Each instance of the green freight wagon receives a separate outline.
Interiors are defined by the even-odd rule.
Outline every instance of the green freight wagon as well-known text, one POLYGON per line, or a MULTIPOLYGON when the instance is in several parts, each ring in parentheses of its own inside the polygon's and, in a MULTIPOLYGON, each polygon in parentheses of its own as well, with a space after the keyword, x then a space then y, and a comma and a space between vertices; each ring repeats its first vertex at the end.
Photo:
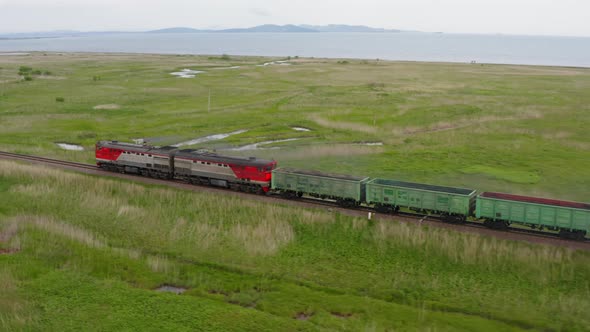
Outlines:
POLYGON ((348 175, 327 173, 307 170, 300 170, 288 168, 279 168, 272 171, 272 189, 278 191, 286 197, 300 197, 304 194, 318 198, 336 200, 340 205, 347 206, 357 206, 364 201, 365 185, 369 178, 348 175))
POLYGON ((457 188, 431 185, 376 178, 367 183, 366 187, 367 195, 367 203, 375 206, 378 211, 383 212, 390 212, 397 211, 401 207, 420 212, 440 215, 451 221, 461 222, 466 220, 472 213, 475 208, 475 203, 476 191, 472 189, 457 188))
POLYGON ((534 228, 545 228, 550 230, 559 231, 561 236, 569 238, 583 239, 586 234, 590 231, 590 204, 541 198, 491 192, 484 192, 477 197, 476 212, 476 218, 485 219, 484 223, 489 226, 495 228, 504 228, 513 223, 525 225, 534 228))

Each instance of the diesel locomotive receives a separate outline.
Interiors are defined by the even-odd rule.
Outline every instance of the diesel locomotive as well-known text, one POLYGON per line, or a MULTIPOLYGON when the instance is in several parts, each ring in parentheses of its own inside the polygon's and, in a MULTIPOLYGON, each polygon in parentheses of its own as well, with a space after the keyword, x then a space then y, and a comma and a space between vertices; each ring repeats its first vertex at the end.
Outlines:
POLYGON ((114 141, 101 141, 96 144, 96 158, 97 166, 112 171, 136 174, 165 179, 179 179, 195 184, 210 185, 248 192, 265 193, 270 190, 272 171, 277 165, 276 161, 259 159, 254 157, 246 158, 219 155, 201 150, 187 149, 179 149, 175 147, 156 147, 145 145, 125 143, 114 141))

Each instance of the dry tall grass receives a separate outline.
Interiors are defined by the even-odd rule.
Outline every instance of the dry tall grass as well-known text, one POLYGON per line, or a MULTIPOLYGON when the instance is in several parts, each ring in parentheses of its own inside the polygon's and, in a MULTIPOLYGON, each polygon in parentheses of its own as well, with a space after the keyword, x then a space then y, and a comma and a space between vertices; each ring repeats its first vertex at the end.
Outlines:
POLYGON ((326 119, 317 114, 310 115, 310 120, 314 121, 319 125, 325 127, 335 129, 349 130, 366 133, 373 134, 377 133, 378 129, 377 127, 367 125, 358 123, 350 122, 338 121, 334 121, 326 119))
POLYGON ((30 311, 26 310, 27 303, 23 299, 18 293, 17 280, 10 271, 0 270, 0 330, 9 331, 17 327, 21 330, 25 330, 25 326, 32 320, 32 315, 30 311))
POLYGON ((176 271, 175 266, 175 265, 166 258, 161 256, 148 256, 146 260, 148 265, 151 269, 153 271, 167 274, 176 271))
POLYGON ((312 210, 300 210, 297 216, 297 220, 302 223, 307 224, 324 224, 333 223, 335 220, 334 215, 322 211, 312 210))
MULTIPOLYGON (((78 205, 86 211, 94 211, 105 218, 104 222, 111 222, 108 227, 109 231, 125 231, 154 245, 175 248, 179 246, 194 252, 227 246, 240 249, 252 255, 273 255, 296 238, 292 223, 317 224, 329 224, 335 221, 335 214, 312 210, 300 209, 295 214, 291 208, 243 200, 229 196, 214 196, 198 193, 191 193, 165 188, 146 189, 140 185, 70 173, 38 166, 23 165, 12 162, 0 161, 0 174, 11 177, 35 179, 34 185, 14 185, 13 192, 35 198, 32 204, 43 199, 65 206, 78 205)), ((449 257, 454 263, 479 264, 491 267, 516 262, 530 271, 538 271, 541 267, 552 266, 537 276, 541 279, 569 278, 573 273, 572 250, 549 247, 530 246, 469 234, 458 234, 446 230, 425 228, 410 224, 381 221, 377 221, 372 229, 374 240, 381 244, 393 243, 423 250, 449 257)), ((78 226, 57 221, 55 217, 32 216, 22 216, 13 218, 4 224, 2 236, 15 233, 14 225, 29 224, 39 229, 69 238, 92 247, 103 248, 106 244, 85 227, 95 227, 76 220, 68 220, 78 226)), ((369 226, 365 220, 356 217, 349 226, 360 231, 369 226)), ((141 253, 123 253, 138 258, 141 253)))
POLYGON ((72 225, 60 222, 51 217, 30 215, 23 215, 9 218, 8 223, 10 225, 15 225, 18 229, 29 226, 55 235, 62 236, 94 248, 103 248, 107 245, 94 234, 84 229, 76 227, 72 225))
POLYGON ((244 224, 237 224, 230 230, 229 234, 231 238, 241 244, 248 253, 258 255, 268 255, 276 253, 279 249, 293 240, 295 236, 292 227, 286 221, 276 220, 272 220, 262 219, 259 223, 254 225, 244 224))
POLYGON ((398 127, 391 129, 391 133, 395 135, 409 135, 421 133, 434 132, 459 129, 472 126, 493 122, 514 121, 532 119, 538 119, 543 117, 543 113, 536 110, 526 110, 516 115, 505 116, 495 115, 487 115, 474 118, 467 118, 457 119, 452 122, 446 121, 437 122, 429 125, 420 127, 418 126, 408 126, 400 128, 398 127))
POLYGON ((476 264, 491 267, 500 267, 506 264, 517 264, 524 270, 535 273, 540 282, 544 283, 552 281, 570 279, 574 273, 573 255, 574 251, 566 248, 557 248, 552 246, 530 245, 502 240, 492 237, 487 237, 474 234, 458 233, 443 229, 433 229, 410 224, 385 221, 377 221, 373 234, 376 243, 398 245, 421 249, 436 255, 444 255, 456 263, 469 264, 476 264))

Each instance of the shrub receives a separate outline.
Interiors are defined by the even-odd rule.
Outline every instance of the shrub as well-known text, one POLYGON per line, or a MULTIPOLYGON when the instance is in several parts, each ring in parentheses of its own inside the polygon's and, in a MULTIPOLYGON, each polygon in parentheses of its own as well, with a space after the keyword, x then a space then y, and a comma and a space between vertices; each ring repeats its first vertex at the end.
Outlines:
POLYGON ((65 98, 63 97, 56 97, 56 102, 64 102, 65 100, 65 98))
POLYGON ((25 77, 24 75, 24 80, 27 81, 32 81, 33 79, 31 76, 27 75, 25 77))

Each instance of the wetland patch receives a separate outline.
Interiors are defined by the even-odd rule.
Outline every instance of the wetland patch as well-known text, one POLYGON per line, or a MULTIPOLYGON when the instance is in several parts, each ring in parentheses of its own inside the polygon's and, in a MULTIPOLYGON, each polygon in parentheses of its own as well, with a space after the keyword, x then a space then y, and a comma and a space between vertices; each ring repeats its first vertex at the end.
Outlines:
POLYGON ((80 145, 75 144, 71 143, 61 142, 56 142, 55 144, 61 148, 65 150, 76 151, 84 151, 84 148, 80 145))

